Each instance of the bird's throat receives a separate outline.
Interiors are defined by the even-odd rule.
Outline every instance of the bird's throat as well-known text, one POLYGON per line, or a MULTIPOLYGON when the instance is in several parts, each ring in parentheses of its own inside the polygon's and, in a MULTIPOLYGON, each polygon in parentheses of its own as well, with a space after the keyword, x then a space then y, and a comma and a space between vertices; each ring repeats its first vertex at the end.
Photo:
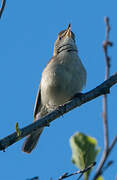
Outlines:
POLYGON ((60 46, 57 51, 57 55, 58 54, 64 51, 71 52, 71 51, 76 52, 77 52, 77 48, 72 46, 71 44, 66 44, 61 46, 60 46))

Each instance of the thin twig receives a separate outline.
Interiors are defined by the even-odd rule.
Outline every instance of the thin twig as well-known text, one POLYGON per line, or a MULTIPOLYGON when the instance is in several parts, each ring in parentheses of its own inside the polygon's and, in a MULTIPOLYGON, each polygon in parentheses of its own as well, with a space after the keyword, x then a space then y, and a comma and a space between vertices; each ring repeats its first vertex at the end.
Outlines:
MULTIPOLYGON (((108 128, 108 111, 107 113, 108 109, 107 99, 107 95, 106 93, 103 97, 103 116, 104 132, 104 151, 101 159, 99 164, 95 175, 93 180, 96 180, 98 176, 99 177, 102 173, 103 171, 102 169, 104 165, 105 161, 106 161, 109 154, 117 141, 117 137, 115 137, 111 145, 110 144, 110 148, 109 145, 108 128)), ((108 55, 108 46, 112 46, 113 45, 112 42, 109 41, 109 34, 110 30, 109 19, 108 17, 105 17, 106 29, 105 40, 103 44, 104 53, 105 57, 106 66, 105 79, 106 81, 109 77, 110 73, 110 57, 108 55)))
POLYGON ((5 7, 6 1, 7 0, 2 0, 2 2, 0 10, 0 19, 1 17, 5 7))
MULTIPOLYGON (((112 44, 109 40, 109 34, 110 30, 109 19, 108 17, 105 17, 106 29, 106 33, 105 37, 106 39, 103 44, 105 58, 106 66, 105 79, 106 81, 109 77, 110 73, 110 57, 108 55, 108 47, 111 43, 112 46, 112 44)), ((108 114, 108 109, 107 105, 108 107, 107 100, 107 95, 106 93, 103 97, 103 113, 104 129, 104 139, 105 147, 105 151, 108 151, 109 142, 108 133, 108 116, 107 118, 108 114)))
POLYGON ((79 97, 74 97, 72 100, 61 106, 60 106, 56 109, 44 117, 40 119, 37 119, 37 121, 21 129, 19 127, 20 132, 18 137, 17 132, 15 132, 4 138, 0 140, 0 150, 4 150, 9 146, 20 140, 24 137, 30 134, 34 131, 42 127, 50 125, 48 124, 64 114, 75 108, 80 106, 85 103, 90 101, 102 95, 106 94, 110 92, 110 88, 115 84, 117 83, 117 73, 115 73, 115 74, 98 86, 92 90, 84 94, 83 94, 79 97))
POLYGON ((115 137, 112 142, 112 143, 108 149, 108 151, 106 152, 104 151, 103 155, 99 164, 98 168, 94 177, 93 180, 96 180, 103 172, 102 167, 103 169, 103 166, 107 159, 110 153, 114 146, 117 142, 117 136, 115 136, 115 137))
POLYGON ((77 171, 73 173, 70 174, 66 173, 65 173, 61 176, 60 176, 58 180, 62 180, 71 176, 78 175, 76 174, 81 174, 78 178, 77 180, 79 180, 82 175, 86 172, 87 172, 93 167, 96 165, 96 162, 94 162, 91 164, 83 170, 77 171))
POLYGON ((108 162, 105 167, 104 166, 101 172, 101 174, 102 174, 115 162, 111 160, 111 161, 108 162))
POLYGON ((109 148, 108 147, 108 152, 109 154, 116 143, 117 141, 117 136, 115 136, 109 148))
POLYGON ((25 179, 28 180, 39 180, 39 177, 38 176, 34 176, 36 177, 25 179))

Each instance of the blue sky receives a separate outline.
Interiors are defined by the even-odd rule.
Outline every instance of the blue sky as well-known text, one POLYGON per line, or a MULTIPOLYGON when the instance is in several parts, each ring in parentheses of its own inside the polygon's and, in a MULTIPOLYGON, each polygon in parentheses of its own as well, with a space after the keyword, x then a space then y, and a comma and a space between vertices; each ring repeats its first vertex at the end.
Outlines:
MULTIPOLYGON (((20 127, 27 125, 33 121, 33 111, 36 95, 40 81, 42 71, 48 61, 51 57, 53 52, 53 46, 57 36, 58 32, 64 29, 68 26, 68 22, 72 24, 72 30, 76 36, 76 41, 79 51, 79 55, 87 70, 87 84, 84 93, 100 84, 104 80, 105 68, 104 53, 103 55, 102 42, 105 37, 105 30, 104 17, 109 15, 111 28, 110 40, 114 42, 114 46, 108 50, 111 58, 111 74, 117 71, 116 48, 117 50, 117 18, 116 20, 117 12, 117 1, 112 1, 100 0, 96 1, 92 0, 87 1, 77 0, 69 1, 65 0, 33 1, 21 0, 19 1, 7 1, 4 13, 0 22, 0 81, 1 85, 0 92, 0 139, 14 131, 16 122, 18 122, 20 127)), ((69 143, 69 138, 76 132, 82 132, 96 138, 101 149, 96 161, 99 162, 103 149, 103 135, 102 112, 102 96, 70 112, 53 122, 49 128, 46 128, 42 135, 37 147, 29 156, 21 151, 21 147, 24 140, 22 140, 7 149, 5 153, 0 152, 1 167, 0 178, 4 180, 11 179, 24 180, 35 176, 39 176, 41 180, 49 180, 51 176, 55 180, 62 174, 65 172, 72 172, 77 170, 70 160, 72 155, 69 143)), ((117 104, 116 99, 117 84, 112 89, 108 99, 109 101, 109 132, 110 142, 117 133, 116 116, 116 108, 117 104)), ((114 160, 114 164, 104 174, 105 179, 114 179, 117 174, 117 144, 111 154, 108 160, 114 160)))

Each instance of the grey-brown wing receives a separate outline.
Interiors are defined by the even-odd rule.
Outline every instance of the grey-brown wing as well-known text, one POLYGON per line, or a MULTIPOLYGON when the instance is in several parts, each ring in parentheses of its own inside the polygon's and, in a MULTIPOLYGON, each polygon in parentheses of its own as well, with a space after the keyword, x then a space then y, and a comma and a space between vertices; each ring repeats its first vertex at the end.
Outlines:
POLYGON ((41 88, 39 87, 36 99, 34 110, 34 119, 39 111, 41 104, 41 88))

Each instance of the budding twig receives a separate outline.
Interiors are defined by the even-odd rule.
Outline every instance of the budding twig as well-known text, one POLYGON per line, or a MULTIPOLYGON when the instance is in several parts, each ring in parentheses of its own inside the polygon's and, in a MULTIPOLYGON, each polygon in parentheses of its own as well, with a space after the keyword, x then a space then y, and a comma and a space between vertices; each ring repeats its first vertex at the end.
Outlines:
MULTIPOLYGON (((109 154, 117 141, 117 135, 112 142, 113 143, 109 146, 108 127, 108 107, 107 98, 107 94, 104 94, 103 99, 103 116, 104 132, 104 151, 101 159, 99 164, 95 175, 93 179, 94 180, 95 180, 102 174, 103 170, 104 169, 102 169, 109 154)), ((113 45, 113 43, 109 41, 109 34, 110 30, 109 19, 108 17, 105 17, 106 29, 105 38, 105 42, 104 40, 103 46, 105 58, 106 65, 105 80, 107 80, 109 78, 110 74, 110 57, 108 55, 108 47, 113 45)))

